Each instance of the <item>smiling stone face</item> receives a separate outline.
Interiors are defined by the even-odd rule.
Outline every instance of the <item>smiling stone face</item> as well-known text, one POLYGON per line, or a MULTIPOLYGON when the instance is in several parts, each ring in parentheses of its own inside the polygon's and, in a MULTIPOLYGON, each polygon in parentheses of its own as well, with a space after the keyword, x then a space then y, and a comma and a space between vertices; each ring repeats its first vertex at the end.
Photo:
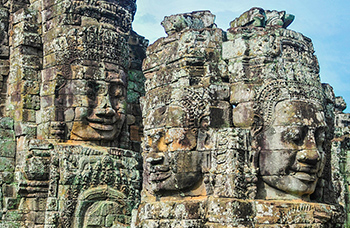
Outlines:
POLYGON ((81 93, 81 98, 87 101, 87 107, 75 108, 75 117, 70 139, 75 140, 86 140, 90 141, 99 140, 110 141, 115 139, 119 134, 125 119, 125 108, 126 90, 124 81, 122 79, 126 76, 122 70, 117 73, 105 74, 109 76, 101 80, 83 80, 84 88, 81 93))
POLYGON ((188 188, 196 184, 201 176, 200 159, 200 153, 196 151, 191 151, 191 149, 196 147, 196 132, 194 132, 189 129, 171 129, 167 130, 163 129, 155 129, 146 132, 146 138, 147 144, 144 153, 144 175, 146 187, 152 192, 159 192, 181 190, 188 188))
POLYGON ((152 118, 147 122, 152 125, 156 125, 158 128, 147 130, 145 132, 144 165, 144 176, 145 184, 151 192, 162 193, 165 191, 173 191, 186 189, 196 184, 201 177, 200 158, 200 154, 196 151, 192 151, 197 145, 197 129, 191 129, 187 126, 186 113, 181 107, 165 107, 163 112, 157 114, 156 118, 152 118), (169 127, 159 127, 160 126, 167 126, 169 127))
POLYGON ((324 147, 326 124, 324 114, 317 105, 301 101, 280 101, 275 107, 272 124, 265 129, 258 138, 258 143, 260 148, 259 163, 260 172, 262 179, 265 184, 265 190, 266 198, 274 199, 283 198, 291 198, 296 197, 306 199, 315 191, 316 184, 323 171, 324 165, 324 147))
POLYGON ((144 139, 143 146, 144 170, 143 174, 144 178, 144 186, 149 192, 164 195, 175 191, 191 191, 199 182, 202 177, 201 162, 201 154, 197 149, 198 132, 201 124, 208 116, 208 110, 209 106, 206 102, 207 95, 203 89, 186 88, 179 91, 167 91, 169 99, 168 104, 164 103, 157 97, 150 95, 145 96, 149 99, 144 99, 143 107, 154 107, 149 111, 143 110, 144 116, 144 139))

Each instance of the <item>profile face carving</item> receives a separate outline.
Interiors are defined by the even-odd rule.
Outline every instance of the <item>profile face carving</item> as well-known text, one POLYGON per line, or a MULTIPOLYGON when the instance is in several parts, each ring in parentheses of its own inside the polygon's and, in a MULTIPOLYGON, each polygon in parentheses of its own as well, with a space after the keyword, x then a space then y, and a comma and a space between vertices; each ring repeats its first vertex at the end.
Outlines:
MULTIPOLYGON (((146 113, 145 124, 145 133, 143 157, 144 157, 144 181, 145 189, 152 193, 161 194, 171 194, 172 191, 187 190, 191 190, 199 181, 201 177, 201 154, 196 150, 197 144, 198 122, 199 116, 203 115, 205 111, 202 105, 203 101, 196 102, 191 94, 189 98, 186 89, 185 91, 182 100, 178 102, 158 108, 153 112, 146 113), (192 113, 197 108, 197 114, 192 113), (193 102, 192 105, 185 102, 193 102)), ((144 102, 148 102, 152 99, 145 99, 144 102)))
POLYGON ((263 192, 260 192, 260 197, 271 199, 287 199, 300 198, 308 201, 310 195, 314 192, 317 182, 323 173, 325 153, 325 142, 327 126, 322 106, 318 103, 314 103, 307 100, 289 99, 276 102, 271 117, 271 122, 266 126, 264 121, 263 129, 256 138, 256 142, 259 150, 258 165, 262 181, 265 187, 263 192))
POLYGON ((147 142, 146 154, 145 152, 144 161, 145 166, 144 168, 146 185, 148 185, 148 189, 152 192, 159 192, 181 190, 188 188, 196 184, 201 177, 200 156, 198 152, 190 150, 196 146, 196 133, 186 129, 172 129, 168 130, 162 129, 155 129, 148 133, 146 137, 147 142))
POLYGON ((124 80, 126 74, 122 70, 117 73, 107 73, 105 78, 101 80, 95 80, 91 79, 82 81, 85 85, 85 89, 82 93, 82 97, 87 101, 87 107, 75 108, 75 118, 71 133, 71 140, 78 140, 92 141, 96 140, 109 141, 115 140, 118 136, 125 120, 125 106, 126 90, 124 80))

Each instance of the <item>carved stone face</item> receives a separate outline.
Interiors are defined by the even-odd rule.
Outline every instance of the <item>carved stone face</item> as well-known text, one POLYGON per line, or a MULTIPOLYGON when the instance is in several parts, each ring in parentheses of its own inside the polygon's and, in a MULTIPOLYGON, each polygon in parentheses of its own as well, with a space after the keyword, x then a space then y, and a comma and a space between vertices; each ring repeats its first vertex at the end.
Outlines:
MULTIPOLYGON (((200 155, 197 151, 193 151, 197 144, 197 133, 195 130, 177 126, 173 126, 169 128, 162 127, 145 131, 144 165, 144 184, 149 191, 155 193, 162 193, 171 191, 188 189, 196 184, 201 177, 200 155)), ((163 125, 163 123, 171 121, 172 117, 179 115, 178 109, 167 109, 162 116, 158 116, 153 120, 159 126, 163 125)), ((177 121, 182 118, 180 117, 177 121)))
POLYGON ((324 146, 326 126, 325 118, 323 113, 317 109, 316 105, 300 101, 283 101, 276 104, 272 125, 262 132, 258 141, 260 149, 259 162, 260 173, 263 181, 265 184, 266 198, 270 199, 287 198, 299 198, 308 199, 309 195, 313 193, 317 182, 323 171, 324 165, 324 146))
POLYGON ((111 141, 118 137, 125 119, 125 105, 126 89, 123 80, 122 80, 124 72, 120 71, 119 73, 107 74, 109 76, 101 80, 96 80, 90 79, 81 81, 85 86, 81 98, 87 101, 87 107, 79 107, 75 109, 75 118, 71 133, 71 140, 78 140, 92 141, 96 140, 111 141))

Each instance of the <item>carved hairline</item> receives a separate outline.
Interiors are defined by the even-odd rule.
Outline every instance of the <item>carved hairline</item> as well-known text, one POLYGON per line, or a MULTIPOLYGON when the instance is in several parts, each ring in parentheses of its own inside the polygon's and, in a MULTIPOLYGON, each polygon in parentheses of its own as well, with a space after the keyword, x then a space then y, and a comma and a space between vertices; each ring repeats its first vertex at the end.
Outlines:
POLYGON ((254 117, 260 120, 254 119, 254 124, 261 124, 262 130, 271 125, 273 113, 275 112, 275 108, 277 104, 283 101, 301 101, 313 104, 320 108, 320 110, 324 111, 324 104, 325 96, 322 87, 319 87, 303 84, 296 82, 292 82, 281 80, 277 80, 265 84, 259 92, 256 100, 254 106, 254 117), (255 122, 259 121, 259 123, 255 122))

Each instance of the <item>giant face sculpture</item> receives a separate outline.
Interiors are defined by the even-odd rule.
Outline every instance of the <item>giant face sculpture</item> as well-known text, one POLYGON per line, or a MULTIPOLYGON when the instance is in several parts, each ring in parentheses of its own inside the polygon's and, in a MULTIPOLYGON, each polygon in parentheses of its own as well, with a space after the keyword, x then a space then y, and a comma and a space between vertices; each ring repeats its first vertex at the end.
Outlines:
POLYGON ((273 111, 268 119, 266 115, 261 115, 264 117, 263 129, 256 138, 256 142, 258 147, 258 165, 263 186, 258 193, 258 197, 270 199, 288 199, 299 198, 308 200, 310 195, 314 192, 318 180, 323 172, 325 152, 324 146, 326 131, 326 123, 324 113, 322 107, 319 102, 312 102, 312 100, 298 99, 283 99, 274 103, 270 110, 265 110, 265 112, 273 111))
POLYGON ((92 141, 96 140, 109 141, 116 139, 120 132, 125 119, 125 100, 126 96, 125 77, 125 72, 121 70, 113 73, 110 72, 105 74, 107 76, 98 80, 89 79, 82 81, 85 86, 85 88, 82 93, 82 98, 88 102, 87 107, 76 108, 74 123, 71 132, 71 140, 85 140, 92 141))
POLYGON ((125 72, 128 68, 128 36, 114 29, 104 28, 101 26, 92 25, 80 28, 71 28, 67 33, 64 40, 67 44, 66 51, 61 53, 62 65, 58 66, 57 83, 55 92, 56 114, 55 119, 65 123, 68 131, 67 137, 60 137, 64 139, 88 141, 98 144, 108 146, 118 146, 118 136, 125 120, 126 96, 126 74, 125 72))
POLYGON ((148 185, 148 189, 152 192, 157 192, 179 190, 183 190, 196 184, 201 177, 200 158, 198 151, 190 151, 190 148, 196 147, 196 134, 190 130, 184 129, 167 130, 161 129, 156 129, 148 133, 146 141, 147 145, 148 143, 147 153, 145 153, 144 158, 146 166, 144 168, 146 185, 148 185), (174 150, 176 148, 179 150, 174 150))
POLYGON ((322 173, 324 162, 324 149, 325 131, 326 125, 323 113, 318 110, 317 106, 300 101, 284 101, 277 104, 273 115, 274 119, 273 123, 267 130, 262 133, 259 143, 261 149, 259 159, 260 172, 262 179, 272 190, 266 196, 274 198, 283 195, 286 193, 302 197, 307 196, 313 193, 315 189, 317 181, 322 173), (273 191, 275 188, 284 192, 281 195, 273 191))
MULTIPOLYGON (((144 156, 144 183, 145 187, 149 192, 159 194, 166 194, 172 191, 183 190, 184 191, 192 189, 199 181, 201 177, 201 154, 196 150, 197 142, 198 122, 205 114, 205 108, 203 96, 194 97, 192 91, 185 90, 181 101, 155 109, 154 112, 146 113, 145 124, 145 136, 143 158, 144 156), (202 99, 200 102, 196 98, 202 99)), ((145 99, 144 102, 149 102, 153 99, 145 99)))

